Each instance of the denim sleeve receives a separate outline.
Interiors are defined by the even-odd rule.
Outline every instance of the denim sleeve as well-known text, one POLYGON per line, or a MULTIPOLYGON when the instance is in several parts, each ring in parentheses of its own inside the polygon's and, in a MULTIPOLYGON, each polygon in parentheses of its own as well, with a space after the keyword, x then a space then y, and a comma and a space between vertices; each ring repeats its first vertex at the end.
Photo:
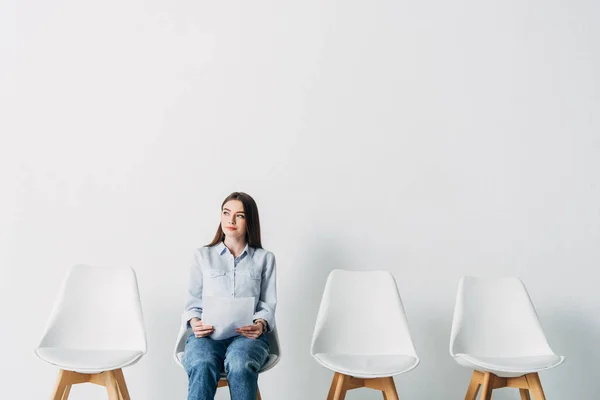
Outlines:
POLYGON ((261 291, 260 296, 253 319, 257 319, 261 318, 267 321, 270 333, 275 327, 275 312, 277 300, 276 285, 276 263, 275 256, 269 252, 265 260, 266 264, 262 271, 261 284, 261 291))
POLYGON ((188 294, 182 318, 182 323, 186 324, 189 329, 189 321, 195 317, 202 319, 202 301, 203 279, 200 263, 201 256, 199 248, 195 253, 194 256, 191 269, 188 294))

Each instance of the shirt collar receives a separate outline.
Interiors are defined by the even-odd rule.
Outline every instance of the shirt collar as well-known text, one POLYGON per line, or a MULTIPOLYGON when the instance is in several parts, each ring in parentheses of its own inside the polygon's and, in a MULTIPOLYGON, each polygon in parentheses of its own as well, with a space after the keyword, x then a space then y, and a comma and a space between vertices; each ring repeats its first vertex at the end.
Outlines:
MULTIPOLYGON (((224 242, 221 242, 215 246, 215 248, 219 255, 222 255, 229 251, 225 245, 224 246, 224 242)), ((239 257, 243 256, 246 252, 251 258, 254 252, 254 249, 247 244, 246 245, 239 257)))
POLYGON ((226 247, 223 242, 221 242, 216 245, 215 244, 215 249, 219 255, 222 255, 227 250, 226 247))

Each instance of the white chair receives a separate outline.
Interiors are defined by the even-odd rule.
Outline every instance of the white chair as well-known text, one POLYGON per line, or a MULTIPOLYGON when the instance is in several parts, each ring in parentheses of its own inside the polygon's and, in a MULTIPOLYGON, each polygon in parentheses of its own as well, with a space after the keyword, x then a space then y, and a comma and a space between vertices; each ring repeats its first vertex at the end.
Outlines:
MULTIPOLYGON (((269 356, 264 366, 259 371, 259 375, 271 369, 279 362, 281 355, 280 345, 277 331, 277 327, 272 331, 267 333, 267 338, 269 345, 269 356)), ((187 328, 187 321, 183 321, 179 331, 173 355, 176 363, 183 368, 182 359, 184 352, 186 340, 193 332, 191 328, 187 328)), ((217 388, 218 387, 228 386, 227 378, 225 372, 222 372, 217 388)), ((260 389, 257 389, 257 400, 261 400, 260 389)))
POLYGON ((484 278, 462 277, 459 283, 450 341, 450 354, 461 365, 474 370, 465 400, 474 400, 481 385, 482 389, 481 400, 490 400, 493 389, 505 387, 519 388, 522 400, 530 400, 530 391, 535 400, 545 400, 538 372, 558 366, 564 361, 564 357, 556 355, 549 346, 530 298, 524 284, 517 278, 488 279, 484 278))
POLYGON ((385 400, 397 400, 398 397, 392 376, 412 370, 420 363, 413 345, 403 305, 394 278, 389 271, 345 271, 336 269, 331 272, 326 283, 316 322, 311 345, 311 354, 319 364, 335 372, 328 396, 328 400, 344 400, 347 390, 365 387, 382 391, 385 400))
POLYGON ((146 353, 147 345, 136 275, 133 269, 128 267, 102 267, 83 265, 76 265, 70 270, 63 284, 39 345, 35 352, 39 358, 59 368, 59 374, 52 400, 67 400, 72 384, 88 382, 105 386, 110 400, 130 400, 122 369, 135 363, 146 353))

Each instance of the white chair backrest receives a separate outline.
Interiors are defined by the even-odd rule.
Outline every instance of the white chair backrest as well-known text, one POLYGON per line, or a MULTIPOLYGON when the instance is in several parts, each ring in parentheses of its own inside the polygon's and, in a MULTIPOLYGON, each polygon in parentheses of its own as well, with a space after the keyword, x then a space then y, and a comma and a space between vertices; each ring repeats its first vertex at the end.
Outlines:
POLYGON ((269 345, 269 354, 277 356, 278 361, 280 359, 282 355, 281 351, 279 338, 278 334, 277 327, 272 331, 267 333, 267 338, 269 345))
POLYGON ((83 265, 75 265, 70 271, 64 281, 43 335, 39 347, 54 347, 75 349, 134 350, 146 352, 146 338, 137 280, 134 270, 129 267, 103 267, 83 265))
POLYGON ((393 275, 386 271, 348 271, 335 269, 330 273, 326 283, 319 310, 312 339, 311 350, 312 356, 319 353, 377 355, 394 354, 417 356, 412 341, 404 308, 393 275))
POLYGON ((462 353, 488 357, 514 357, 553 354, 544 334, 534 307, 523 283, 517 278, 501 278, 497 279, 468 277, 462 277, 459 283, 453 320, 450 343, 450 351, 451 355, 462 353))

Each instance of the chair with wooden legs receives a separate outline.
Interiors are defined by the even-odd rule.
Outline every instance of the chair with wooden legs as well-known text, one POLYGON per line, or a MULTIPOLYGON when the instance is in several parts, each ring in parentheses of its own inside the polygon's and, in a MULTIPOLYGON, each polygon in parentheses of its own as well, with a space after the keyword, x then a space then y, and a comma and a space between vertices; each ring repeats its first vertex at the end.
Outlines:
POLYGON ((522 400, 541 400, 545 399, 538 372, 558 366, 564 361, 564 357, 556 355, 550 347, 540 324, 539 319, 524 284, 517 278, 490 279, 469 277, 462 277, 459 283, 450 341, 450 354, 460 365, 474 370, 465 400, 475 400, 481 387, 481 400, 490 400, 493 389, 508 387, 518 388, 522 400))
POLYGON ((66 400, 69 396, 72 385, 88 382, 106 387, 109 400, 130 400, 122 369, 136 363, 146 352, 146 338, 137 281, 134 269, 127 267, 102 267, 83 265, 76 265, 71 269, 64 282, 40 343, 35 352, 39 358, 59 368, 59 374, 51 400, 66 400))
MULTIPOLYGON (((277 331, 277 327, 270 332, 267 333, 267 338, 269 345, 269 356, 264 366, 259 371, 259 375, 271 369, 279 362, 281 355, 280 345, 277 331)), ((187 326, 187 321, 183 321, 177 339, 173 355, 176 363, 183 368, 182 361, 181 361, 184 353, 185 345, 187 338, 194 332, 189 328, 187 326)), ((217 388, 228 386, 228 383, 225 372, 222 372, 217 388)), ((257 400, 262 400, 259 387, 257 390, 257 400)))
POLYGON ((381 391, 385 400, 399 400, 394 381, 392 376, 413 370, 420 362, 413 345, 404 308, 393 275, 387 271, 348 271, 335 269, 331 272, 326 283, 316 322, 311 345, 311 354, 319 364, 333 371, 334 375, 327 400, 344 400, 347 391, 363 387, 381 391))

